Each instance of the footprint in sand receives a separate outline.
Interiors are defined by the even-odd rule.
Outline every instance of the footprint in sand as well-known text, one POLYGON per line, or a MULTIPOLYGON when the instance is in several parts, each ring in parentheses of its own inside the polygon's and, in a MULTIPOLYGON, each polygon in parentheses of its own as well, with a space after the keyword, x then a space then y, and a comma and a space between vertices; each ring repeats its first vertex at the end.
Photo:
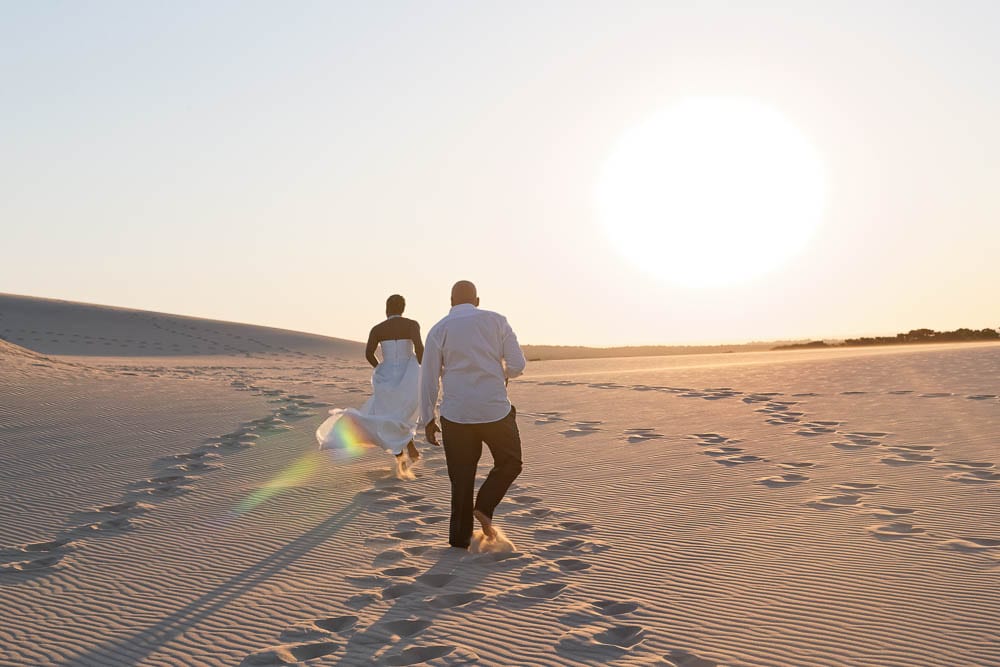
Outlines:
POLYGON ((556 648, 557 652, 582 661, 591 662, 597 660, 604 664, 611 662, 623 656, 631 649, 644 641, 646 632, 643 627, 636 625, 622 625, 604 629, 600 628, 572 630, 561 637, 556 648))
POLYGON ((700 440, 702 445, 720 445, 731 441, 731 438, 715 433, 694 433, 690 437, 700 440))
POLYGON ((866 529, 875 537, 882 540, 893 540, 906 538, 922 534, 926 532, 923 528, 916 527, 909 523, 903 522, 889 522, 891 523, 879 524, 870 526, 866 529))
POLYGON ((404 551, 397 549, 388 549, 375 556, 374 563, 376 566, 389 564, 401 561, 406 559, 407 555, 404 551))
POLYGON ((381 571, 384 575, 392 577, 409 577, 414 575, 421 570, 421 568, 412 566, 404 566, 400 567, 388 568, 381 571))
POLYGON ((639 428, 635 429, 626 429, 624 432, 624 439, 631 444, 635 444, 657 439, 661 439, 665 437, 663 434, 657 433, 653 428, 639 428))
MULTIPOLYGON (((359 575, 355 576, 345 576, 344 581, 354 586, 361 588, 376 588, 384 586, 387 582, 383 577, 376 575, 359 575)), ((412 568, 415 570, 418 568, 412 568)))
POLYGON ((533 417, 535 425, 544 425, 559 422, 566 421, 560 412, 540 412, 538 413, 524 413, 524 416, 533 417))
POLYGON ((119 517, 102 521, 79 525, 71 529, 75 534, 85 534, 101 532, 125 531, 134 529, 136 525, 130 517, 119 517))
POLYGON ((594 527, 592 524, 584 522, 569 521, 565 521, 558 524, 563 528, 567 530, 580 532, 590 530, 594 527))
POLYGON ((376 593, 361 593, 348 597, 344 602, 345 606, 352 609, 359 610, 378 602, 382 599, 381 596, 376 593))
POLYGON ((831 446, 840 450, 848 452, 857 452, 866 450, 878 443, 868 444, 861 444, 854 442, 831 442, 831 446))
POLYGON ((896 445, 886 446, 889 451, 898 452, 924 452, 922 453, 936 451, 936 447, 931 445, 905 445, 900 444, 896 445))
POLYGON ((934 461, 934 456, 923 454, 899 450, 895 456, 888 456, 880 459, 880 463, 892 466, 907 466, 934 461))
POLYGON ((953 460, 949 461, 941 462, 942 467, 959 470, 982 469, 987 469, 994 468, 995 464, 991 462, 983 462, 963 460, 953 460))
POLYGON ((406 547, 403 549, 409 556, 420 556, 435 548, 433 545, 419 545, 417 546, 406 547))
POLYGON ((426 586, 434 588, 442 588, 452 582, 456 578, 455 575, 447 574, 424 574, 416 577, 416 581, 426 586))
POLYGON ((961 537, 940 542, 940 547, 965 553, 977 553, 989 550, 1000 549, 1000 538, 988 538, 961 537))
POLYGON ((566 437, 577 437, 595 434, 601 430, 598 426, 603 422, 584 421, 586 422, 574 422, 569 429, 558 432, 566 437))
POLYGON ((448 609, 460 607, 483 599, 486 596, 482 593, 470 592, 458 593, 445 594, 430 598, 426 601, 427 605, 434 609, 448 609))
POLYGON ((772 488, 779 488, 797 485, 809 480, 809 476, 798 473, 787 473, 782 475, 776 476, 763 477, 756 480, 756 483, 772 488))
POLYGON ((70 538, 63 538, 55 540, 25 544, 13 550, 14 553, 47 553, 72 550, 78 547, 79 543, 75 542, 70 538))
POLYGON ((381 627, 387 630, 392 634, 401 638, 411 637, 425 630, 433 625, 431 621, 420 619, 406 619, 402 620, 390 621, 381 625, 381 627))
POLYGON ((643 642, 645 635, 645 630, 642 626, 636 625, 620 625, 618 626, 613 626, 602 632, 595 635, 594 639, 599 642, 625 648, 629 648, 643 642))
POLYGON ((681 649, 673 649, 662 657, 667 663, 673 667, 719 667, 719 663, 698 656, 688 651, 681 649))
POLYGON ((907 516, 916 512, 916 510, 909 508, 886 506, 874 506, 869 508, 866 514, 874 518, 886 521, 894 521, 903 516, 907 516))
POLYGON ((767 459, 753 455, 744 455, 740 456, 718 458, 714 459, 715 462, 726 466, 735 466, 748 464, 765 461, 767 459))
POLYGON ((282 632, 280 639, 284 642, 300 642, 313 639, 317 639, 326 636, 330 633, 342 633, 355 627, 359 619, 353 615, 346 615, 322 619, 318 619, 291 627, 282 632))
POLYGON ((534 583, 535 582, 550 580, 563 575, 564 571, 549 562, 541 562, 524 568, 519 577, 521 581, 534 583))
POLYGON ((868 482, 846 482, 842 483, 834 484, 833 488, 839 490, 854 493, 859 493, 879 491, 885 489, 880 484, 868 482))
POLYGON ((398 584, 392 584, 383 589, 381 596, 383 600, 391 600, 415 593, 418 590, 415 584, 405 583, 398 584))
POLYGON ((47 555, 39 558, 12 562, 0 564, 0 575, 6 574, 25 573, 29 573, 39 571, 48 571, 57 568, 61 563, 64 557, 61 553, 54 555, 47 555))
POLYGON ((289 644, 276 646, 256 652, 246 657, 241 664, 248 666, 265 666, 294 664, 331 654, 339 649, 340 645, 334 642, 317 642, 315 643, 289 644))
POLYGON ((387 656, 382 664, 393 666, 399 666, 425 664, 445 666, 474 664, 479 662, 479 657, 473 652, 460 647, 445 645, 427 645, 410 647, 396 654, 387 656))
POLYGON ((945 480, 968 484, 989 484, 1000 481, 1000 473, 979 469, 981 470, 971 470, 963 472, 958 472, 946 475, 945 480))
POLYGON ((418 505, 414 505, 410 507, 411 510, 422 513, 429 512, 438 509, 436 505, 428 504, 420 504, 418 505))
POLYGON ((873 438, 873 437, 855 433, 844 434, 845 439, 856 445, 865 446, 875 446, 881 444, 878 439, 873 438))
POLYGON ((817 465, 812 462, 786 462, 777 464, 782 468, 791 470, 800 469, 811 468, 817 465))
POLYGON ((702 450, 701 453, 708 456, 715 457, 731 456, 744 451, 741 447, 719 447, 717 448, 711 448, 702 450))
POLYGON ((816 509, 825 510, 839 509, 858 505, 862 497, 854 494, 838 494, 840 495, 824 496, 818 497, 806 502, 805 504, 816 509))
POLYGON ((509 594, 532 600, 551 599, 558 597, 561 593, 567 589, 568 584, 555 582, 530 585, 509 590, 509 594))
POLYGON ((565 572, 575 572, 585 570, 591 568, 592 564, 586 562, 578 559, 568 558, 560 559, 555 561, 555 565, 565 572))
POLYGON ((808 424, 804 424, 802 428, 798 429, 794 434, 806 437, 814 437, 835 432, 835 429, 823 426, 812 426, 808 424))
POLYGON ((447 519, 449 517, 441 516, 430 516, 416 519, 416 521, 424 525, 433 525, 441 522, 447 519))
POLYGON ((635 612, 640 607, 639 603, 632 601, 599 600, 592 603, 592 605, 601 615, 608 616, 621 616, 635 612))

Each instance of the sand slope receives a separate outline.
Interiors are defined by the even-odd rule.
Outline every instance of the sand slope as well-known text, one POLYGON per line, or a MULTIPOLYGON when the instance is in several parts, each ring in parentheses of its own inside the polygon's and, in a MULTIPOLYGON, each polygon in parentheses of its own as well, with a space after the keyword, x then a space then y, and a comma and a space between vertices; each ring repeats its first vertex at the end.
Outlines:
POLYGON ((392 478, 389 457, 374 451, 348 461, 317 453, 312 436, 328 405, 359 405, 367 394, 368 370, 358 359, 94 359, 82 367, 38 359, 6 345, 0 357, 0 379, 13 388, 0 405, 0 606, 8 611, 0 631, 0 664, 63 665, 460 665, 997 665, 1000 606, 1000 345, 972 345, 901 350, 726 355, 650 360, 602 360, 536 363, 511 389, 519 411, 527 467, 496 516, 517 550, 499 556, 446 549, 447 473, 440 450, 428 447, 411 483, 392 478))
POLYGON ((226 355, 286 358, 312 356, 356 356, 363 345, 352 341, 259 326, 41 298, 0 294, 0 338, 44 354, 95 356, 165 356, 226 355))

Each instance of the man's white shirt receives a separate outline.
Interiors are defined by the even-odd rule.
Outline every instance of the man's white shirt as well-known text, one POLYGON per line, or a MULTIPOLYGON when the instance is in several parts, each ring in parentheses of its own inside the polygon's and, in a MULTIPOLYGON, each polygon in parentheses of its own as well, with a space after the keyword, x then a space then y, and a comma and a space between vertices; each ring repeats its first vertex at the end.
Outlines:
POLYGON ((467 304, 458 304, 427 333, 421 371, 420 425, 425 426, 435 418, 435 409, 440 389, 442 398, 440 408, 440 415, 450 421, 460 423, 485 423, 497 421, 507 416, 511 408, 506 389, 506 379, 519 377, 525 369, 526 361, 513 330, 502 315, 467 304))

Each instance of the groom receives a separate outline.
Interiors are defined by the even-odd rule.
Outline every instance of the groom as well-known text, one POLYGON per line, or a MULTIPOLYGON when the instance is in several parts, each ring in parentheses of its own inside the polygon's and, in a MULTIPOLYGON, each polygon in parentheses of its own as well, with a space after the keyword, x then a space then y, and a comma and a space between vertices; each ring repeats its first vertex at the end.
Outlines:
POLYGON ((460 280, 451 289, 451 312, 429 331, 423 356, 420 399, 420 423, 424 424, 427 441, 439 447, 437 432, 442 433, 451 487, 451 513, 449 543, 457 548, 469 548, 473 531, 473 517, 479 521, 487 538, 495 538, 492 520, 494 510, 522 469, 521 446, 515 411, 507 396, 507 381, 522 374, 527 363, 513 330, 501 314, 480 309, 475 284, 460 280), (490 449, 495 465, 474 499, 475 479, 483 442, 490 449), (435 423, 435 412, 439 391, 443 384, 443 393, 440 407, 441 429, 435 423))

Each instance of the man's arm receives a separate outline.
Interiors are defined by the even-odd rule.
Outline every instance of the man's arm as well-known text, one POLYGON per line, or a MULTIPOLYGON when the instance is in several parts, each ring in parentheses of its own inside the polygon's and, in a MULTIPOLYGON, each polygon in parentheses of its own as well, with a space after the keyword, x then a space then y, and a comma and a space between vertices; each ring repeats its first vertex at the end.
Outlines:
POLYGON ((372 367, 377 367, 379 362, 375 356, 375 352, 378 342, 376 335, 376 330, 374 327, 370 333, 366 347, 365 356, 372 367))
POLYGON ((521 375, 524 371, 527 363, 516 336, 505 317, 502 321, 503 358, 506 369, 506 375, 507 379, 512 379, 521 375))
POLYGON ((421 366, 420 407, 419 424, 426 427, 433 423, 435 419, 435 413, 440 386, 440 377, 443 357, 439 339, 440 331, 433 327, 427 337, 426 345, 423 350, 421 366))
POLYGON ((414 345, 415 353, 418 362, 422 365, 423 361, 424 346, 421 339, 420 330, 420 326, 418 322, 414 321, 413 326, 413 330, 411 335, 411 339, 414 345))

